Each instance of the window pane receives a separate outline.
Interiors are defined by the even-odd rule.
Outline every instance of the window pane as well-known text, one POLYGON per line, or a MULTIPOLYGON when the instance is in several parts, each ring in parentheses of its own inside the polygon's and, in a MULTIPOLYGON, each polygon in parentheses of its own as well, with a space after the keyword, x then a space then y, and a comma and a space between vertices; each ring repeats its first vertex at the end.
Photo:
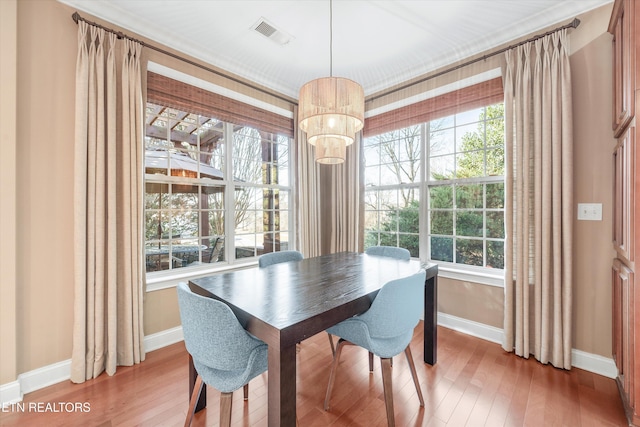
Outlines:
POLYGON ((456 262, 463 264, 477 266, 483 266, 483 244, 482 240, 460 239, 456 239, 456 262))
POLYGON ((486 154, 487 158, 487 176, 500 176, 504 175, 504 147, 488 150, 486 154))
POLYGON ((481 211, 457 211, 456 216, 456 235, 460 236, 479 237, 483 237, 483 216, 481 211))
POLYGON ((449 262, 453 262, 453 238, 443 237, 431 237, 431 259, 434 260, 449 262))
POLYGON ((431 211, 430 218, 430 222, 431 226, 430 233, 432 234, 449 235, 453 235, 453 211, 431 211))
POLYGON ((454 179, 455 155, 448 155, 446 156, 431 157, 430 162, 430 179, 436 181, 441 180, 445 180, 454 179))
MULTIPOLYGON (((249 183, 261 183, 263 179, 262 169, 263 147, 262 141, 258 131, 249 127, 242 127, 235 130, 233 136, 233 145, 232 149, 233 155, 233 176, 235 181, 249 183)), ((263 148, 268 151, 268 146, 263 148)))
POLYGON ((429 139, 429 153, 431 157, 449 154, 453 154, 455 151, 455 134, 453 128, 443 128, 431 121, 429 139))
POLYGON ((437 186, 429 188, 430 194, 430 207, 433 209, 446 208, 453 209, 453 186, 437 186))
POLYGON ((502 211, 498 212, 487 212, 487 237, 492 238, 504 238, 504 215, 502 211))
POLYGON ((380 186, 380 165, 374 165, 372 166, 367 166, 365 169, 365 187, 376 186, 380 186))
POLYGON ((399 234, 399 247, 406 248, 410 253, 412 257, 419 258, 419 234, 399 234))
POLYGON ((398 234, 396 233, 381 232, 379 235, 379 245, 388 246, 398 246, 398 234))
POLYGON ((495 268, 500 269, 504 269, 504 241, 487 241, 487 267, 495 268))
POLYGON ((456 207, 459 209, 481 209, 483 206, 483 184, 473 184, 471 185, 460 185, 456 186, 456 207))
POLYGON ((465 125, 456 127, 456 152, 461 153, 485 148, 484 147, 484 123, 472 123, 465 125))
POLYGON ((499 209, 504 208, 504 183, 492 183, 490 184, 486 184, 486 190, 487 194, 486 197, 487 199, 486 204, 488 209, 499 209))
POLYGON ((455 119, 456 117, 456 125, 462 125, 478 121, 479 117, 484 114, 484 107, 476 109, 467 111, 456 114, 455 119))

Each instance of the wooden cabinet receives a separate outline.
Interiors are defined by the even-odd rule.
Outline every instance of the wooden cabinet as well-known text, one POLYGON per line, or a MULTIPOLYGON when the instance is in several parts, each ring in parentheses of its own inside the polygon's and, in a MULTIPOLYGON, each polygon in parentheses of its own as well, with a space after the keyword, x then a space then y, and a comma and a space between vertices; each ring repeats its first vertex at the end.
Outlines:
POLYGON ((630 264, 634 262, 635 242, 634 238, 635 228, 634 214, 635 198, 635 185, 633 177, 635 176, 636 148, 635 139, 636 135, 635 118, 618 140, 613 157, 614 166, 613 223, 613 241, 617 257, 630 264))
POLYGON ((634 114, 633 87, 634 75, 632 71, 634 56, 632 32, 632 21, 634 9, 634 1, 630 0, 616 1, 610 23, 609 30, 613 35, 613 97, 614 101, 612 126, 616 137, 620 135, 629 123, 634 114))
POLYGON ((637 75, 640 70, 640 54, 636 56, 636 50, 640 49, 640 28, 636 30, 636 22, 640 23, 640 8, 636 9, 634 0, 615 0, 608 31, 613 35, 613 132, 617 142, 613 152, 614 182, 613 225, 612 240, 616 255, 612 267, 612 339, 612 354, 618 371, 617 382, 630 425, 640 426, 640 352, 635 351, 636 347, 640 348, 640 291, 640 285, 636 288, 635 277, 635 249, 640 243, 640 213, 640 208, 636 209, 636 201, 640 201, 640 160, 636 142, 639 138, 635 108, 640 102, 640 80, 637 75))
POLYGON ((614 319, 613 326, 613 356, 618 372, 618 380, 621 390, 630 402, 627 402, 628 409, 631 409, 629 403, 633 402, 635 398, 634 386, 633 346, 634 327, 633 304, 635 300, 633 290, 633 272, 618 260, 614 260, 612 280, 613 286, 613 295, 612 295, 614 319))

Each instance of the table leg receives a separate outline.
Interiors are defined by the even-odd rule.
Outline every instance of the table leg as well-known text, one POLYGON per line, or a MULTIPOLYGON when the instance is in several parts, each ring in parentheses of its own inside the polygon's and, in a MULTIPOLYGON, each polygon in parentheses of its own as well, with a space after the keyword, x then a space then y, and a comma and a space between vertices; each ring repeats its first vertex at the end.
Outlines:
POLYGON ((296 349, 295 345, 283 348, 278 348, 274 345, 270 345, 268 349, 268 427, 274 427, 278 426, 285 427, 296 427, 296 349))
MULTIPOLYGON (((188 399, 190 399, 193 392, 193 389, 196 381, 197 375, 193 362, 193 359, 191 355, 189 355, 189 395, 188 399)), ((195 412, 198 412, 206 407, 206 386, 203 386, 200 395, 198 402, 195 408, 195 412)))
POLYGON ((437 274, 436 276, 429 278, 425 281, 424 308, 424 362, 434 366, 437 360, 437 274))

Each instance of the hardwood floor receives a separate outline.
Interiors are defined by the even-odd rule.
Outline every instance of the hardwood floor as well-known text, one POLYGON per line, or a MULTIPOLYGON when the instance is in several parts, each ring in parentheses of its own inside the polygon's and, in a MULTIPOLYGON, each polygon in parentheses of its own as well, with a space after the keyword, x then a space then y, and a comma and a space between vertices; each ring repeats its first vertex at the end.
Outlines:
MULTIPOLYGON (((532 359, 526 360, 503 351, 499 345, 440 327, 438 331, 438 363, 433 367, 422 363, 422 341, 420 324, 411 345, 426 405, 421 409, 405 357, 394 357, 393 380, 396 425, 401 426, 627 426, 622 405, 614 380, 577 369, 566 371, 543 365, 532 359)), ((0 426, 178 426, 183 425, 188 405, 187 353, 182 342, 147 354, 146 361, 135 367, 120 367, 113 377, 104 375, 80 385, 65 382, 25 395, 22 407, 5 407, 0 413, 0 426)), ((386 426, 380 363, 376 357, 374 373, 369 375, 367 351, 349 345, 343 352, 335 383, 329 412, 322 410, 332 357, 326 334, 321 333, 303 342, 299 347, 297 410, 300 427, 336 426, 386 426)), ((241 390, 233 394, 232 426, 267 426, 266 373, 250 382, 248 401, 244 403, 241 390)), ((214 426, 218 424, 219 392, 208 388, 208 408, 195 415, 193 426, 214 426)))

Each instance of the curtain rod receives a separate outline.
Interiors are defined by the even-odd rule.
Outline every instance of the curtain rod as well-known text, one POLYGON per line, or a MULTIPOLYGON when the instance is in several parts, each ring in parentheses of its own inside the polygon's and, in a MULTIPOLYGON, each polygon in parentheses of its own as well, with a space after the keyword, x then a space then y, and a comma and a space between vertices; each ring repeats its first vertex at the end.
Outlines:
POLYGON ((581 21, 576 17, 572 22, 539 35, 534 36, 528 39, 493 52, 444 70, 407 84, 389 90, 369 98, 364 102, 369 102, 408 88, 445 74, 452 72, 478 62, 483 61, 489 58, 500 54, 525 44, 547 36, 564 29, 577 28, 581 21))
POLYGON ((77 11, 72 14, 72 18, 77 25, 79 21, 83 21, 88 24, 101 29, 105 31, 116 35, 118 39, 127 39, 139 43, 143 46, 202 69, 247 87, 292 104, 297 105, 297 103, 276 93, 267 90, 236 78, 209 67, 203 65, 184 57, 136 39, 127 35, 122 32, 111 29, 94 22, 88 20, 80 16, 77 11))

